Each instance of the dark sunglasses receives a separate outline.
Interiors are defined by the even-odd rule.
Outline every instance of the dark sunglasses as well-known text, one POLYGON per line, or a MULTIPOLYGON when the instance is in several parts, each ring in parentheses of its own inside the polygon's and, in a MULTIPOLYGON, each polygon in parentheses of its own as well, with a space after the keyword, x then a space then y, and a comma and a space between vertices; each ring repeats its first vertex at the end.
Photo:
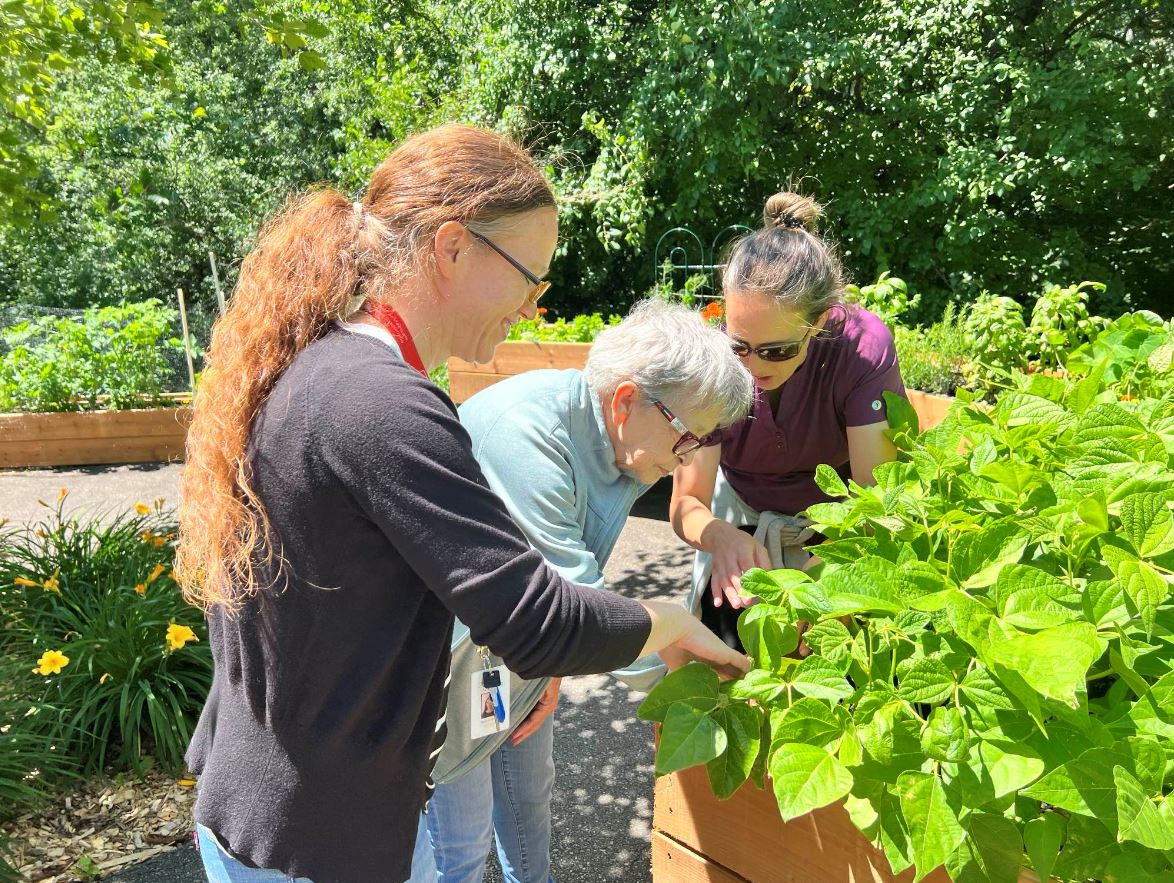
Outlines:
POLYGON ((700 438, 687 429, 683 422, 678 418, 659 400, 651 399, 652 403, 669 422, 680 435, 680 439, 673 445, 672 452, 675 456, 682 456, 704 447, 708 447, 720 444, 721 434, 720 428, 700 438))
POLYGON ((731 350, 739 357, 746 357, 753 353, 763 360, 769 362, 784 362, 796 358, 800 353, 802 348, 814 329, 809 329, 800 340, 794 341, 770 343, 752 347, 748 343, 731 338, 731 350))
POLYGON ((488 246, 521 273, 535 287, 528 297, 528 302, 535 305, 551 286, 551 282, 537 277, 521 263, 487 237, 472 229, 467 227, 471 235, 488 246))

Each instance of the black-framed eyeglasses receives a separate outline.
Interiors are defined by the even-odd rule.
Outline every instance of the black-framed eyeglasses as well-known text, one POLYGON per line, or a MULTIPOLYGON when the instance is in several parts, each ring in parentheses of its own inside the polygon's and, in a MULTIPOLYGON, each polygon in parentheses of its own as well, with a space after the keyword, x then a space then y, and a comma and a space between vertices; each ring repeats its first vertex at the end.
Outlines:
POLYGON ((535 275, 520 262, 486 236, 472 229, 467 227, 471 235, 488 246, 521 273, 535 287, 528 296, 527 301, 534 306, 550 287, 551 281, 541 279, 535 275))
POLYGON ((753 353, 764 361, 777 363, 792 360, 800 354, 803 346, 815 329, 809 329, 798 341, 775 342, 754 346, 731 337, 731 348, 736 356, 744 358, 753 353))
POLYGON ((651 399, 651 402, 669 422, 680 435, 680 439, 673 445, 672 452, 675 456, 682 456, 704 447, 709 447, 719 444, 721 439, 721 429, 716 429, 712 432, 700 438, 693 433, 659 400, 651 399))

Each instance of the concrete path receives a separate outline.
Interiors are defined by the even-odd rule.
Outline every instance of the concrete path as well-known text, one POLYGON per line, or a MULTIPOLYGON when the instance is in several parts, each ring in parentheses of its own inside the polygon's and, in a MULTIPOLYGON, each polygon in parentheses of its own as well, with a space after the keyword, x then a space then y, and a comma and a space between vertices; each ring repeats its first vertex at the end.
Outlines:
MULTIPOLYGON (((649 834, 652 820, 653 758, 650 726, 636 718, 635 711, 643 696, 604 675, 565 679, 556 723, 555 752, 557 774, 553 813, 554 830, 552 852, 555 878, 561 883, 597 883, 610 880, 645 883, 651 880, 649 834)), ((52 502, 61 487, 71 488, 68 508, 94 512, 115 510, 162 497, 172 504, 176 501, 178 466, 149 465, 0 473, 0 517, 24 522, 43 510, 36 499, 52 502)), ((605 571, 611 587, 633 598, 682 598, 687 590, 693 553, 675 537, 667 522, 667 487, 659 486, 642 499, 622 534, 605 571)), ((120 883, 200 883, 204 879, 197 855, 186 845, 107 879, 120 883)), ((502 878, 493 860, 485 880, 495 883, 502 878)))

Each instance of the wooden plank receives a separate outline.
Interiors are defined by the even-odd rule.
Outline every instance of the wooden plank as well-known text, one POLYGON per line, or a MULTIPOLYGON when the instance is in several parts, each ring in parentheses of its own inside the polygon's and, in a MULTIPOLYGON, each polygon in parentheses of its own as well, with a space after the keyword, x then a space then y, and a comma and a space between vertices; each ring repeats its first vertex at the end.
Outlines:
MULTIPOLYGON (((914 876, 911 869, 900 875, 893 875, 883 854, 856 829, 841 803, 825 807, 790 822, 782 822, 772 793, 747 784, 728 801, 718 801, 712 794, 704 767, 696 767, 656 780, 653 828, 736 875, 757 883, 823 883, 849 880, 864 883, 910 883, 914 876)), ((949 878, 941 868, 924 878, 931 883, 949 883, 949 878)))
POLYGON ((502 380, 506 379, 506 375, 459 372, 454 372, 450 369, 449 377, 450 397, 456 404, 460 404, 478 392, 502 380))
POLYGON ((583 368, 591 344, 579 343, 541 343, 526 341, 508 341, 498 345, 492 359, 485 363, 471 363, 455 357, 449 359, 450 376, 453 371, 469 373, 511 375, 530 370, 553 368, 557 369, 572 368, 583 368))
POLYGON ((35 442, 0 443, 0 468, 107 464, 178 461, 184 458, 186 435, 181 432, 170 436, 159 436, 81 439, 60 439, 35 442))
POLYGON ((112 438, 142 436, 172 436, 178 433, 185 433, 191 418, 190 408, 160 408, 122 411, 15 414, 0 414, 0 438, 3 442, 36 441, 57 439, 112 438))
POLYGON ((719 865, 694 852, 687 847, 658 831, 654 831, 651 838, 652 860, 652 876, 654 883, 747 883, 746 879, 736 875, 719 865))

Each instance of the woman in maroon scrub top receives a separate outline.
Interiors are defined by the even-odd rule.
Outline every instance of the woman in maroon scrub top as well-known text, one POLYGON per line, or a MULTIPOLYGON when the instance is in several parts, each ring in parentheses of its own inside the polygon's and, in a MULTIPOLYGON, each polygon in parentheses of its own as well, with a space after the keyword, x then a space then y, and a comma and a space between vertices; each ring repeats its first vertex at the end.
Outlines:
POLYGON ((807 558, 796 546, 817 540, 797 517, 811 504, 830 500, 813 481, 817 465, 828 464, 860 484, 873 484, 873 468, 896 457, 888 436, 883 391, 905 395, 891 333, 880 319, 864 309, 843 304, 843 272, 834 251, 814 230, 821 208, 810 199, 793 193, 779 193, 767 200, 764 227, 736 243, 723 274, 727 334, 754 379, 758 394, 750 417, 728 428, 676 472, 670 513, 675 532, 698 551, 690 606, 701 611, 702 619, 731 643, 736 640, 736 616, 747 603, 739 592, 741 574, 752 567, 772 567, 768 549, 752 535, 763 513, 781 513, 783 545, 793 544, 786 557, 788 567, 807 558))

